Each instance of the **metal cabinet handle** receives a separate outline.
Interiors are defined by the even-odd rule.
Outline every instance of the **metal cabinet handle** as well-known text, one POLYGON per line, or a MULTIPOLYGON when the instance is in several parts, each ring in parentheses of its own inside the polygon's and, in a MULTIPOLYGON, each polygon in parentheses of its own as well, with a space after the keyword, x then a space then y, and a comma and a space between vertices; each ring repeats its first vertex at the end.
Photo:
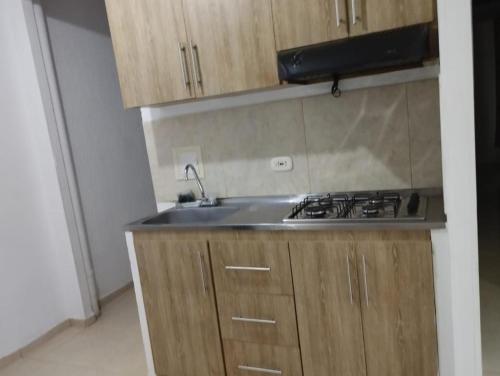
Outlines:
POLYGON ((271 267, 254 267, 236 266, 225 266, 226 271, 227 270, 238 271, 245 271, 264 272, 269 272, 271 271, 271 267))
POLYGON ((349 254, 346 255, 347 271, 348 279, 349 293, 350 303, 353 304, 353 295, 351 278, 350 263, 350 261, 349 254))
POLYGON ((191 49, 191 56, 192 58, 194 75, 196 83, 201 87, 202 85, 202 81, 201 68, 199 58, 199 54, 198 47, 195 43, 194 46, 191 41, 190 43, 191 49))
POLYGON ((355 25, 356 25, 359 18, 357 14, 356 4, 356 0, 351 0, 352 14, 352 24, 355 25))
POLYGON ((370 305, 369 304, 369 297, 367 279, 366 262, 365 255, 363 255, 362 258, 363 266, 364 282, 365 296, 366 306, 370 305))
POLYGON ((277 321, 276 320, 266 319, 258 319, 242 317, 238 317, 234 316, 233 318, 232 316, 232 321, 244 322, 260 324, 267 324, 276 325, 277 321))
POLYGON ((335 0, 335 4, 336 20, 336 24, 338 28, 340 28, 342 21, 340 17, 339 2, 339 0, 335 0))
POLYGON ((202 287, 204 292, 207 293, 208 291, 208 285, 206 281, 205 274, 206 276, 204 262, 204 256, 200 253, 202 252, 198 252, 200 268, 201 277, 202 281, 202 287))
POLYGON ((184 83, 187 88, 189 88, 191 84, 187 69, 187 64, 186 47, 181 43, 179 43, 179 53, 182 71, 182 72, 184 79, 184 83))
POLYGON ((238 369, 251 372, 262 373, 267 374, 282 375, 282 371, 280 370, 263 368, 248 366, 244 365, 240 365, 239 364, 238 369))

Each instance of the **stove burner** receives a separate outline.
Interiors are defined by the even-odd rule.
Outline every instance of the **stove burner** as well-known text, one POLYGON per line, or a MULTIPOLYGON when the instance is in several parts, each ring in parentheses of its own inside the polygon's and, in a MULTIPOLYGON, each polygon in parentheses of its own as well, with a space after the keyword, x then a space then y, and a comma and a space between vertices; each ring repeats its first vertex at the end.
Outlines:
POLYGON ((353 219, 374 218, 387 219, 399 217, 398 213, 401 205, 402 198, 398 192, 369 192, 368 193, 348 194, 329 194, 322 196, 310 196, 305 199, 294 207, 288 219, 306 220, 311 219, 331 220, 338 219, 353 219))

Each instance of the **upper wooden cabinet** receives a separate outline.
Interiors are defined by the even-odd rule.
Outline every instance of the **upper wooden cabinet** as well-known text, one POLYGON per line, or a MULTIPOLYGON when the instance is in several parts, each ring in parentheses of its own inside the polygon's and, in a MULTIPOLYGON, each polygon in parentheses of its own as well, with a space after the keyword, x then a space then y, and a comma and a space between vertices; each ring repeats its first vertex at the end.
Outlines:
POLYGON ((189 58, 188 40, 182 8, 182 0, 106 0, 107 13, 111 32, 123 100, 125 108, 193 98, 195 94, 190 84, 189 58))
POLYGON ((434 0, 347 0, 348 2, 350 35, 357 35, 393 29, 416 24, 430 22, 434 20, 434 0))
POLYGON ((123 100, 126 108, 183 100, 198 97, 218 95, 278 85, 276 53, 270 0, 106 0, 107 10, 117 64, 123 100))
POLYGON ((434 21, 434 0, 272 0, 275 30, 276 46, 278 51, 324 42, 330 41, 363 34, 393 29, 416 24, 434 21))
POLYGON ((278 51, 344 38, 348 37, 347 3, 343 0, 272 0, 274 22, 275 28, 276 47, 278 51))
POLYGON ((278 85, 277 66, 273 28, 273 23, 270 0, 183 0, 186 18, 190 34, 193 57, 195 67, 194 71, 198 97, 218 95, 278 85))
POLYGON ((161 375, 224 376, 224 367, 215 301, 207 243, 202 241, 173 241, 162 235, 136 234, 135 239, 136 254, 139 271, 156 374, 161 375))

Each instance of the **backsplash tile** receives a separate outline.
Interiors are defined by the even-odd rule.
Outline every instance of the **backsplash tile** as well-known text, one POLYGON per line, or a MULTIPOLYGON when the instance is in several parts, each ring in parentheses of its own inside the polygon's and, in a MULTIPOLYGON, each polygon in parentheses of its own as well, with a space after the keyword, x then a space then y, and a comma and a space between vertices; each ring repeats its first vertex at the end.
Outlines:
POLYGON ((307 147, 310 166, 310 178, 312 191, 319 192, 356 190, 398 189, 411 187, 410 146, 405 85, 362 90, 344 93, 340 98, 334 98, 330 95, 303 99, 307 147))
POLYGON ((156 195, 159 202, 175 200, 178 192, 191 189, 198 194, 195 182, 175 181, 172 151, 173 147, 200 146, 205 170, 203 183, 210 194, 217 196, 234 196, 288 194, 312 192, 421 187, 436 187, 442 185, 439 125, 439 109, 437 80, 347 92, 338 99, 328 95, 263 104, 191 115, 144 124, 145 133, 156 195), (270 159, 279 156, 292 156, 294 169, 288 172, 275 172, 271 170, 270 159))
POLYGON ((417 188, 434 187, 442 185, 442 169, 440 125, 439 92, 437 80, 427 80, 407 84, 409 119, 409 124, 411 145, 412 167, 412 174, 413 186, 417 188))

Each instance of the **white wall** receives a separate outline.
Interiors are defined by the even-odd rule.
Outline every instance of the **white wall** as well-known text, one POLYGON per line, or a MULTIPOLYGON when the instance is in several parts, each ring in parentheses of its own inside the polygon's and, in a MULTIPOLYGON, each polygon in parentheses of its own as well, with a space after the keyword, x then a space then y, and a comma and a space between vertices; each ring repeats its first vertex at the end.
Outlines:
POLYGON ((1 0, 0 5, 0 113, 2 117, 0 146, 0 358, 27 344, 68 318, 84 319, 84 311, 57 178, 56 171, 26 26, 21 0, 1 0))
POLYGON ((76 173, 87 233, 100 299, 131 282, 130 266, 123 231, 123 225, 155 212, 156 208, 140 113, 139 109, 123 110, 114 57, 103 0, 42 0, 41 4, 45 15, 48 33, 63 110, 76 173))
POLYGON ((438 0, 438 8, 441 70, 440 79, 440 97, 441 131, 443 162, 443 182, 447 227, 445 232, 433 232, 436 281, 438 326, 441 370, 440 376, 482 376, 479 289, 477 219, 475 153, 473 57, 471 0, 438 0))

